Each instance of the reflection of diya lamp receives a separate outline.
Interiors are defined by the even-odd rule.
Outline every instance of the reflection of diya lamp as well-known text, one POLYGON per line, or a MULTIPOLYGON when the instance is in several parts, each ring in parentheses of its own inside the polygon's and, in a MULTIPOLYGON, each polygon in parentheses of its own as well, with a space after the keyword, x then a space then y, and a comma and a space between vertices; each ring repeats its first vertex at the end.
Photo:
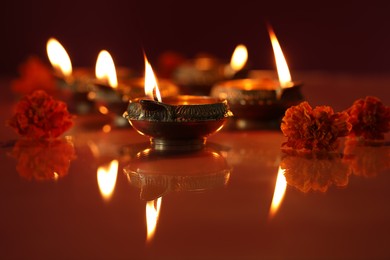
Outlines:
POLYGON ((146 149, 138 153, 136 157, 132 159, 126 167, 124 167, 124 172, 127 176, 130 183, 135 186, 141 189, 141 198, 147 200, 152 200, 162 196, 168 192, 199 191, 203 191, 225 186, 228 182, 231 170, 223 156, 213 149, 209 147, 204 147, 206 148, 192 153, 174 152, 169 153, 151 149, 146 149))
POLYGON ((165 98, 163 102, 140 98, 131 100, 127 110, 124 115, 132 126, 141 134, 151 137, 151 142, 155 149, 165 150, 174 149, 194 149, 201 148, 205 143, 208 136, 218 131, 224 126, 226 119, 232 115, 227 104, 226 100, 202 96, 177 96, 173 97, 165 98))
POLYGON ((151 138, 151 142, 155 149, 165 150, 174 149, 180 149, 189 150, 201 148, 205 143, 208 136, 220 130, 228 117, 232 116, 228 106, 226 100, 203 96, 186 96, 184 95, 166 98, 162 101, 161 97, 153 71, 150 65, 145 58, 145 93, 150 97, 131 99, 129 103, 127 110, 123 115, 138 132, 151 138), (153 91, 155 91, 156 99, 160 101, 153 100, 154 96, 153 91))

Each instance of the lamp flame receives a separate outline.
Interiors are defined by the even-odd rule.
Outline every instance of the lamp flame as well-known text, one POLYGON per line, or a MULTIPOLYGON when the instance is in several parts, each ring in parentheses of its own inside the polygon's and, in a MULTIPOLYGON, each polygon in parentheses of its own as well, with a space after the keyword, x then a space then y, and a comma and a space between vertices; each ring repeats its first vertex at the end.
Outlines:
POLYGON ((70 58, 64 47, 59 43, 59 41, 54 38, 50 38, 47 43, 46 48, 48 57, 51 64, 54 68, 56 70, 60 72, 61 72, 64 77, 70 77, 72 73, 72 66, 70 58))
POLYGON ((157 80, 154 73, 152 68, 146 57, 146 55, 144 55, 145 63, 145 78, 144 87, 146 96, 150 97, 152 99, 162 102, 162 100, 160 92, 158 87, 157 80), (154 96, 154 93, 152 92, 155 92, 156 99, 154 96))
POLYGON ((111 197, 113 193, 115 186, 117 177, 118 169, 118 160, 112 160, 108 166, 100 166, 97 171, 97 175, 98 185, 101 193, 104 199, 109 200, 111 197))
POLYGON ((285 170, 280 167, 279 167, 275 186, 274 193, 272 201, 270 208, 269 215, 270 218, 274 217, 280 206, 283 200, 286 190, 287 186, 287 182, 285 178, 284 173, 285 170))
POLYGON ((274 53, 277 70, 278 75, 280 84, 282 88, 290 87, 291 83, 291 77, 287 63, 282 51, 282 50, 276 36, 271 26, 269 24, 268 26, 268 30, 270 38, 274 53))
POLYGON ((232 55, 230 63, 231 68, 236 72, 241 70, 245 65, 247 61, 248 57, 248 53, 247 49, 245 45, 239 44, 235 49, 232 55))
POLYGON ((99 54, 97 60, 95 70, 95 74, 97 79, 108 82, 106 83, 113 88, 117 88, 118 87, 118 83, 116 71, 114 62, 109 52, 105 50, 101 50, 99 54))
POLYGON ((162 198, 160 196, 158 199, 150 201, 147 202, 146 207, 146 215, 147 235, 147 241, 151 241, 154 236, 157 225, 158 220, 161 207, 162 198))

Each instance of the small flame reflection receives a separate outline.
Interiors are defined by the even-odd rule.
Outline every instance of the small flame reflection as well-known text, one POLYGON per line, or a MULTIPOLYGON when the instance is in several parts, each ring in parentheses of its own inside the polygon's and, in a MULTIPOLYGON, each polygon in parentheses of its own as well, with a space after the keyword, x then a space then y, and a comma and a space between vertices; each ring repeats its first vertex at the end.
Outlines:
POLYGON ((98 109, 101 114, 106 115, 109 113, 109 109, 105 106, 101 105, 98 109))
POLYGON ((105 133, 107 133, 111 132, 112 128, 111 125, 107 124, 106 124, 102 127, 102 131, 105 133))
POLYGON ((241 70, 245 65, 247 61, 248 57, 248 54, 247 49, 245 45, 239 44, 235 49, 232 55, 230 63, 231 68, 236 72, 241 70))
POLYGON ((158 220, 161 207, 162 198, 160 196, 158 199, 150 201, 147 202, 146 207, 146 214, 147 234, 147 241, 149 242, 153 239, 157 225, 158 220))
POLYGON ((116 71, 114 62, 109 52, 105 50, 103 50, 99 53, 96 64, 95 71, 96 78, 103 81, 107 81, 108 85, 112 87, 112 88, 116 88, 118 87, 118 83, 116 71))
POLYGON ((284 175, 284 171, 285 170, 280 167, 279 168, 275 186, 274 193, 269 213, 270 218, 274 217, 280 206, 283 200, 286 190, 287 186, 287 182, 285 177, 284 175))
POLYGON ((150 97, 150 98, 160 102, 162 102, 162 100, 155 75, 152 68, 145 55, 144 57, 145 61, 145 80, 144 87, 146 96, 150 97), (152 92, 155 92, 156 99, 154 96, 154 93, 152 92))
POLYGON ((277 70, 280 84, 282 88, 285 88, 290 86, 292 81, 288 66, 279 43, 275 34, 271 26, 269 24, 268 26, 268 30, 272 45, 274 53, 277 70))
POLYGON ((112 160, 108 166, 107 165, 103 166, 100 166, 97 171, 97 175, 98 185, 101 193, 104 199, 109 200, 113 194, 116 182, 118 170, 118 160, 112 160))
POLYGON ((59 43, 59 41, 54 38, 50 38, 47 43, 46 47, 49 60, 52 65, 57 71, 61 72, 64 77, 70 77, 72 73, 72 66, 70 58, 64 47, 59 43))

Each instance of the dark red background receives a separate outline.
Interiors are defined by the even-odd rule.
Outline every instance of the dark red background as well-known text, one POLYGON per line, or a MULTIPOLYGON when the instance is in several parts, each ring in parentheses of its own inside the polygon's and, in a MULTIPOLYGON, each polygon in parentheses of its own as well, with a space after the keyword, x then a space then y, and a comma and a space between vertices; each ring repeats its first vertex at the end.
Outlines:
POLYGON ((144 48, 153 66, 163 51, 173 50, 190 57, 201 51, 214 54, 220 58, 228 60, 235 46, 239 43, 243 43, 248 47, 251 67, 262 69, 274 68, 272 52, 264 21, 269 21, 274 28, 292 70, 309 69, 322 69, 332 71, 366 71, 375 72, 390 71, 390 5, 385 1, 377 3, 373 1, 363 3, 339 1, 335 3, 327 1, 315 1, 305 2, 289 1, 285 4, 281 1, 232 1, 176 1, 172 0, 158 1, 100 1, 60 1, 38 0, 36 1, 8 1, 2 3, 1 25, 1 52, 0 73, 6 75, 16 75, 18 65, 31 54, 36 54, 47 62, 45 46, 48 38, 54 36, 64 45, 71 57, 74 66, 94 66, 98 52, 102 49, 107 49, 112 55, 116 64, 138 69, 143 67, 142 49, 144 48))

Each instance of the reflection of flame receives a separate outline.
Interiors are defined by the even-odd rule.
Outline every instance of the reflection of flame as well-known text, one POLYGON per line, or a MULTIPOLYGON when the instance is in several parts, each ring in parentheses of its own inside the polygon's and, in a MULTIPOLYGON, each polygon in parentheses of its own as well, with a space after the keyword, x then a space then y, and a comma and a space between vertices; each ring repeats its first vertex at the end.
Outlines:
POLYGON ((97 176, 98 184, 100 191, 102 195, 105 199, 110 199, 114 190, 114 189, 116 182, 118 170, 118 161, 116 160, 112 160, 110 164, 107 166, 100 166, 97 171, 97 176))
POLYGON ((50 61, 50 62, 55 69, 61 72, 64 77, 68 77, 71 76, 72 72, 72 66, 70 58, 68 54, 64 48, 56 39, 52 38, 50 38, 47 43, 47 54, 50 61))
POLYGON ((279 43, 273 30, 271 26, 268 26, 268 29, 272 45, 274 52, 275 59, 278 75, 281 87, 284 88, 289 86, 291 82, 291 77, 287 63, 279 43))
POLYGON ((241 44, 236 47, 232 55, 230 63, 231 68, 235 71, 239 71, 240 70, 244 67, 246 63, 248 58, 248 54, 246 46, 241 44))
POLYGON ((272 218, 276 213, 279 208, 284 197, 287 185, 286 179, 284 175, 284 170, 279 167, 275 186, 274 193, 269 213, 270 218, 272 218))
POLYGON ((111 132, 112 128, 111 125, 107 124, 106 124, 102 127, 102 131, 105 133, 107 133, 111 132))
POLYGON ((108 51, 104 50, 103 50, 99 53, 96 64, 95 71, 96 78, 100 80, 107 81, 109 86, 113 88, 117 88, 118 84, 116 71, 113 59, 112 58, 108 51))
POLYGON ((98 107, 98 109, 101 114, 106 115, 110 112, 109 111, 107 107, 102 105, 98 107))
POLYGON ((145 81, 144 85, 145 91, 146 96, 150 97, 151 99, 155 99, 154 96, 153 92, 155 91, 156 99, 157 100, 161 102, 162 100, 160 93, 155 75, 152 68, 145 55, 144 60, 145 58, 145 81))
POLYGON ((161 207, 161 203, 162 199, 160 196, 158 199, 150 201, 147 202, 146 207, 146 214, 147 234, 147 241, 151 241, 154 236, 158 220, 161 207))

